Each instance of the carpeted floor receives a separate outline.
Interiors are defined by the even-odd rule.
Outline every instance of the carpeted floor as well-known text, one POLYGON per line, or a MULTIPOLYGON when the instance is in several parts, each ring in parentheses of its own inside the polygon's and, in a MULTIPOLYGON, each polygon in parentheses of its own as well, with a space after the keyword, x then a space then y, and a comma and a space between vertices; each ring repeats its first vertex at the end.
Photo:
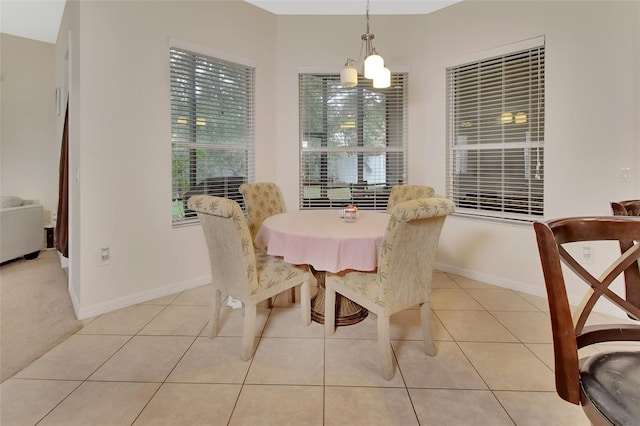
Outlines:
POLYGON ((61 267, 55 250, 41 252, 36 260, 17 260, 0 266, 0 382, 3 382, 27 366, 66 338, 80 329, 85 322, 76 319, 67 287, 67 275, 61 267))

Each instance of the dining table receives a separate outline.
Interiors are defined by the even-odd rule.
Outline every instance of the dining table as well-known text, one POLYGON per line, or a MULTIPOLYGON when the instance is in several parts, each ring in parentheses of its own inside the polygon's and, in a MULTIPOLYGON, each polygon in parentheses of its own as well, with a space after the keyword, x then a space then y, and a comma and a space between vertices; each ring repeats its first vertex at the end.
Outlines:
MULTIPOLYGON (((257 247, 264 247, 269 255, 284 257, 284 261, 298 265, 308 265, 318 284, 318 291, 311 301, 311 316, 314 321, 324 324, 324 281, 326 272, 338 273, 345 270, 376 271, 384 236, 390 215, 384 212, 368 211, 358 211, 356 219, 343 218, 338 208, 331 210, 299 210, 274 215, 264 220, 257 233, 254 241, 257 247)), ((336 302, 336 325, 349 325, 357 323, 367 317, 369 311, 337 293, 336 302)))

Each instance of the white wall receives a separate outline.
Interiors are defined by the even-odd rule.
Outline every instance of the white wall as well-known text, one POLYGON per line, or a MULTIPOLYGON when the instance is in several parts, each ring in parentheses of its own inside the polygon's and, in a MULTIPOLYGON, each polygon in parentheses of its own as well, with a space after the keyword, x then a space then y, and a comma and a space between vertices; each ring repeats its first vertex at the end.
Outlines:
MULTIPOLYGON (((210 269, 200 227, 172 228, 169 204, 171 187, 169 106, 168 39, 175 38, 257 60, 257 180, 274 180, 281 186, 288 210, 298 208, 298 111, 297 74, 301 66, 339 70, 347 58, 358 54, 365 21, 363 16, 323 17, 275 16, 237 0, 229 2, 73 2, 68 28, 72 29, 72 83, 73 136, 80 178, 72 194, 72 280, 80 318, 207 282, 210 269), (99 266, 99 249, 110 246, 113 258, 108 266, 99 266)), ((638 140, 639 136, 638 49, 639 2, 507 2, 466 1, 426 16, 371 16, 371 29, 376 35, 375 45, 390 67, 409 67, 409 182, 433 185, 438 193, 445 194, 445 66, 466 55, 540 35, 546 36, 546 209, 548 218, 568 215, 608 213, 609 200, 640 197, 638 140), (632 167, 632 182, 618 180, 619 167, 632 167)), ((532 227, 451 217, 444 226, 438 259, 440 268, 537 294, 544 292, 532 227)))
MULTIPOLYGON (((469 55, 538 36, 546 37, 545 220, 562 216, 610 214, 610 200, 637 198, 640 194, 640 134, 638 125, 640 114, 638 28, 640 24, 640 2, 463 1, 427 16, 372 16, 370 29, 376 36, 374 43, 390 68, 409 66, 409 183, 432 185, 438 194, 446 194, 445 158, 446 154, 446 67, 469 55), (632 179, 626 182, 619 181, 620 167, 632 168, 632 179)), ((289 205, 297 205, 297 157, 298 125, 289 118, 297 113, 296 71, 301 67, 341 67, 347 57, 358 55, 360 35, 364 30, 364 17, 309 17, 285 16, 278 19, 278 162, 292 167, 278 167, 277 180, 289 205)), ((445 225, 439 247, 438 265, 440 269, 539 295, 546 295, 532 226, 450 217, 445 225)), ((606 255, 594 250, 595 264, 606 255)))
MULTIPOLYGON (((197 226, 171 228, 171 211, 167 203, 171 198, 171 166, 169 84, 169 41, 175 39, 257 61, 256 89, 257 177, 272 180, 274 154, 269 147, 275 137, 273 100, 275 20, 272 15, 243 2, 117 2, 72 2, 71 8, 78 18, 63 21, 64 31, 71 31, 71 79, 72 141, 71 200, 74 219, 71 225, 71 290, 78 315, 82 318, 133 303, 209 282, 209 263, 201 229, 197 226), (108 265, 100 265, 101 247, 110 247, 111 259, 108 265), (77 167, 79 179, 75 181, 77 167)), ((58 38, 59 59, 66 45, 63 39, 58 38)))
MULTIPOLYGON (((640 2, 603 2, 471 2, 453 7, 433 16, 430 26, 438 39, 428 43, 433 54, 428 59, 436 76, 429 81, 444 81, 444 66, 460 56, 540 35, 546 38, 545 159, 545 219, 582 215, 610 215, 609 201, 636 198, 640 195, 640 137, 637 124, 640 113, 640 96, 637 90, 640 79, 638 33, 640 21, 640 2), (632 168, 632 179, 626 182, 619 180, 621 166, 632 168), (461 27, 472 36, 461 40, 458 32, 461 27)), ((445 268, 487 281, 541 295, 545 295, 535 237, 531 226, 516 226, 452 218, 443 233, 441 262, 445 268)), ((436 116, 440 123, 444 121, 444 93, 441 82, 437 98, 427 106, 427 116, 436 116)), ((445 129, 441 124, 426 129, 427 140, 444 141, 445 129)), ((605 261, 605 253, 594 250, 594 266, 605 261)), ((582 293, 573 284, 568 291, 574 294, 582 293)), ((443 175, 442 165, 435 173, 443 175)))
POLYGON ((50 219, 51 212, 55 213, 57 209, 58 189, 58 164, 60 152, 60 140, 55 133, 55 102, 54 65, 55 45, 1 33, 0 44, 1 60, 0 79, 1 83, 0 118, 0 194, 5 195, 12 195, 27 199, 38 199, 45 209, 43 224, 50 219))

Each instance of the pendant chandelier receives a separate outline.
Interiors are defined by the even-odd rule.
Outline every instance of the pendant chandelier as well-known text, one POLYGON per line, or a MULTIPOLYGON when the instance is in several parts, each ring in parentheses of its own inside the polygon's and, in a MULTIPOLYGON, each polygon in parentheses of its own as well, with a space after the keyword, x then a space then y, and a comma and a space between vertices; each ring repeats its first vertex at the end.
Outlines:
POLYGON ((362 56, 362 44, 365 50, 364 71, 364 77, 368 79, 373 79, 373 88, 386 88, 390 86, 391 74, 389 69, 384 66, 384 61, 373 46, 372 40, 376 37, 369 30, 369 0, 367 0, 366 17, 366 33, 361 36, 362 41, 360 58, 357 62, 352 59, 347 59, 344 69, 340 72, 341 80, 341 86, 346 87, 353 87, 358 85, 358 69, 355 67, 359 65, 359 61, 362 56))

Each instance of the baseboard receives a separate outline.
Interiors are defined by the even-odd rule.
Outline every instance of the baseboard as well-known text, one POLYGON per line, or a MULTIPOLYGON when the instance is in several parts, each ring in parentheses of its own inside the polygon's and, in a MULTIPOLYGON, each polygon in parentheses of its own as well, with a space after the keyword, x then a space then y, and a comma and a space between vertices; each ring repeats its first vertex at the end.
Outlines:
POLYGON ((520 292, 546 298, 546 291, 543 282, 541 286, 535 286, 530 284, 508 280, 502 277, 478 272, 477 271, 464 269, 449 265, 440 263, 436 263, 434 267, 437 270, 454 274, 479 281, 520 292))
POLYGON ((85 318, 80 318, 79 314, 80 306, 79 300, 76 293, 74 288, 71 285, 70 279, 69 281, 68 279, 68 292, 69 292, 74 311, 77 319, 83 319, 85 318))
MULTIPOLYGON (((479 281, 531 295, 547 298, 546 289, 543 282, 540 286, 536 286, 521 282, 509 280, 489 274, 480 273, 476 271, 464 269, 449 265, 440 263, 436 263, 434 267, 437 270, 454 274, 479 281)), ((592 312, 597 312, 613 316, 619 318, 626 318, 626 315, 613 305, 605 300, 600 300, 594 308, 592 312)), ((582 301, 583 294, 573 294, 569 293, 568 297, 570 305, 575 306, 579 306, 582 301)))
POLYGON ((107 302, 85 307, 79 308, 71 288, 70 289, 71 296, 78 319, 85 319, 126 307, 149 301, 154 299, 208 284, 211 282, 211 275, 195 279, 165 286, 142 292, 116 299, 107 302))
POLYGON ((60 263, 61 268, 65 270, 66 273, 68 270, 69 263, 69 259, 62 254, 61 252, 57 251, 58 256, 60 263))

